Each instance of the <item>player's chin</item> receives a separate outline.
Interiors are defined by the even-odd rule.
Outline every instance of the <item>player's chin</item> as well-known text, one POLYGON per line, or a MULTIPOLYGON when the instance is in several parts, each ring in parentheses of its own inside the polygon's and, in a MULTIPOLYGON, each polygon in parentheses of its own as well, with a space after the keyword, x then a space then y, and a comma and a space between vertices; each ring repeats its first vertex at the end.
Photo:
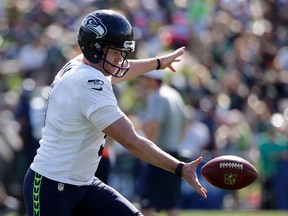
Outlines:
POLYGON ((117 74, 119 70, 119 69, 113 66, 107 66, 105 69, 105 71, 109 73, 109 74, 114 76, 117 75, 117 74))

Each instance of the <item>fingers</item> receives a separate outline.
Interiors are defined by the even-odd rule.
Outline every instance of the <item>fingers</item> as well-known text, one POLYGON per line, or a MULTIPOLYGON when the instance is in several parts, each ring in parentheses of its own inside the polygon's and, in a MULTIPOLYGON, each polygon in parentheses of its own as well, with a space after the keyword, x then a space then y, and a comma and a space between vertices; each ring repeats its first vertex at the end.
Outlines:
POLYGON ((194 162, 195 162, 197 166, 202 162, 202 157, 201 156, 197 158, 194 162))
POLYGON ((207 197, 207 190, 203 187, 201 187, 200 193, 202 196, 202 197, 206 199, 207 197))
POLYGON ((172 72, 176 72, 176 69, 171 65, 168 66, 168 67, 172 72))
POLYGON ((202 187, 203 192, 206 194, 207 192, 206 188, 202 187))
POLYGON ((178 48, 175 52, 179 53, 180 55, 184 54, 185 50, 185 49, 184 45, 183 47, 178 48))
POLYGON ((193 183, 192 185, 197 192, 204 198, 207 198, 207 192, 206 188, 203 187, 199 182, 197 178, 196 179, 193 183))
POLYGON ((197 187, 195 188, 198 193, 201 194, 203 198, 207 198, 207 192, 206 188, 205 188, 198 182, 198 178, 197 180, 197 187))
POLYGON ((183 47, 181 48, 180 48, 174 51, 172 54, 173 55, 176 60, 177 58, 178 57, 184 54, 185 50, 185 48, 183 47))
MULTIPOLYGON (((196 178, 194 180, 195 188, 197 191, 197 192, 201 194, 203 198, 207 198, 207 191, 200 183, 196 174, 196 178)), ((193 162, 196 167, 202 162, 202 158, 201 156, 199 157, 195 160, 193 162)))
POLYGON ((172 53, 166 55, 161 57, 161 67, 162 65, 161 69, 164 69, 168 67, 172 72, 176 72, 176 70, 172 65, 172 63, 179 62, 182 60, 179 58, 178 57, 184 54, 185 51, 185 47, 180 47, 182 48, 179 48, 172 53))

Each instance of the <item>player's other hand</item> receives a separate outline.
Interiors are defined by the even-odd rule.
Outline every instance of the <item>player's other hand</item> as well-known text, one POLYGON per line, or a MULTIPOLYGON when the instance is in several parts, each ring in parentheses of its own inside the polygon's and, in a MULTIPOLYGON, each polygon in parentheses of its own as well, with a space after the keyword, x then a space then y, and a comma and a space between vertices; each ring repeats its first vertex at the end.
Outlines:
POLYGON ((189 163, 185 163, 182 169, 182 176, 188 183, 192 185, 195 190, 200 194, 203 196, 201 197, 207 198, 207 191, 200 183, 197 176, 196 172, 197 166, 201 163, 202 159, 202 157, 200 157, 195 160, 189 163))
POLYGON ((160 69, 164 69, 168 67, 172 72, 176 72, 176 70, 171 63, 178 62, 181 60, 180 57, 181 56, 185 53, 185 47, 180 47, 182 48, 179 48, 173 52, 162 56, 157 57, 159 58, 161 63, 160 68, 160 69))

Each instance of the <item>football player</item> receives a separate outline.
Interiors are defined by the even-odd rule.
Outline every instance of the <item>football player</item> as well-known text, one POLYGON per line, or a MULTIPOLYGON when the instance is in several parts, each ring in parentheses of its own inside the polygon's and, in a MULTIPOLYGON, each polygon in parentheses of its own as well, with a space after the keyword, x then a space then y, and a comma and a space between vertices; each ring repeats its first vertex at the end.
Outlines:
POLYGON ((161 69, 169 68, 175 72, 172 63, 180 61, 179 57, 184 53, 184 46, 164 56, 135 60, 128 60, 127 55, 135 49, 132 26, 124 16, 117 12, 110 10, 97 10, 87 15, 81 24, 78 35, 78 41, 82 54, 71 60, 60 70, 52 84, 45 113, 44 125, 39 149, 25 177, 23 188, 24 198, 28 216, 36 215, 47 216, 93 215, 110 216, 115 215, 119 216, 142 215, 130 202, 114 189, 93 176, 101 158, 106 136, 111 137, 121 144, 135 156, 149 163, 174 173, 188 181, 202 196, 206 198, 206 189, 201 186, 196 175, 196 167, 202 161, 201 157, 189 163, 184 163, 164 152, 152 142, 136 133, 131 122, 119 108, 111 85, 143 74, 156 68, 161 69))

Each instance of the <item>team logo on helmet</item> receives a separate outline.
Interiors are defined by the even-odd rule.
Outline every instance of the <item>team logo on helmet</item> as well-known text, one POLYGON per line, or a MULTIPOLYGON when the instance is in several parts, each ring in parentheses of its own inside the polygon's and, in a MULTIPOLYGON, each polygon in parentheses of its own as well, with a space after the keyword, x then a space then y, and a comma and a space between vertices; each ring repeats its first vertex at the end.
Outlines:
POLYGON ((96 38, 102 38, 107 33, 107 29, 106 27, 99 18, 91 16, 87 16, 87 18, 83 20, 82 25, 84 27, 88 29, 96 34, 96 38))
POLYGON ((123 48, 129 50, 127 51, 133 52, 135 49, 135 41, 125 41, 123 45, 123 48))

